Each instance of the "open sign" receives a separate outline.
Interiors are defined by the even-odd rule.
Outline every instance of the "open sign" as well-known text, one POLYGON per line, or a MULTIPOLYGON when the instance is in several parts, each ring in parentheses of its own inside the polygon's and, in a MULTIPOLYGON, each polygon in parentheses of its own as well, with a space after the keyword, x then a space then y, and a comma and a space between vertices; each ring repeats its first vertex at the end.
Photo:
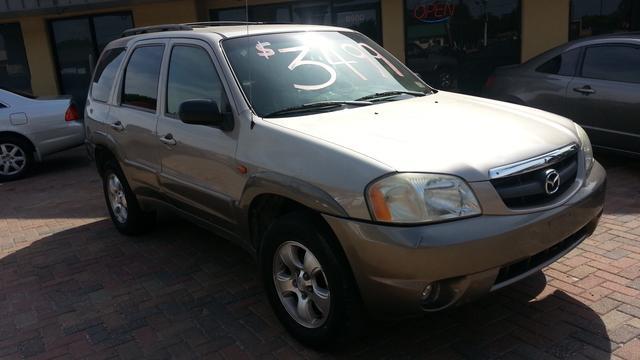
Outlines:
POLYGON ((414 18, 422 22, 429 23, 436 23, 445 22, 449 20, 449 18, 455 15, 456 5, 446 2, 435 1, 428 4, 420 4, 416 6, 413 12, 414 18))

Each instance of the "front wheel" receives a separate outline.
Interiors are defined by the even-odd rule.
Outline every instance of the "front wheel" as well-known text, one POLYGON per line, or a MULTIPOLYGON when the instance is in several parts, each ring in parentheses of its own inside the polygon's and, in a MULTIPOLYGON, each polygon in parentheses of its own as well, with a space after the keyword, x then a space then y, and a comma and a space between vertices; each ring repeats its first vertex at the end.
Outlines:
POLYGON ((103 178, 103 189, 109 213, 113 223, 120 232, 126 235, 138 235, 148 231, 152 228, 155 222, 155 214, 141 211, 136 198, 129 186, 121 170, 115 162, 111 161, 104 165, 103 178))
POLYGON ((315 347, 327 345, 337 345, 356 335, 362 324, 361 308, 359 299, 349 267, 333 236, 320 220, 309 214, 290 213, 280 218, 268 229, 263 240, 260 251, 261 270, 268 298, 277 316, 291 335, 306 345, 315 347))

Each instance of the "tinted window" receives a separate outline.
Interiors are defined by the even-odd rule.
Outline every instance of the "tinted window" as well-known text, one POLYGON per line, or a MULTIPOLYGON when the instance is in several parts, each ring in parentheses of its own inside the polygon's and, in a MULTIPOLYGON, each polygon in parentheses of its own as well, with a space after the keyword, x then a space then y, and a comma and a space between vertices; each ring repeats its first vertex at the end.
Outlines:
POLYGON ((566 52, 553 58, 537 68, 536 71, 544 73, 561 75, 568 76, 574 76, 576 67, 579 57, 580 49, 575 49, 566 52))
POLYGON ((498 66, 520 63, 521 45, 521 25, 522 13, 520 0, 493 0, 489 1, 471 0, 405 0, 405 35, 406 63, 409 68, 420 75, 429 84, 437 88, 473 94, 478 94, 488 78, 498 66))
POLYGON ((621 46, 600 46, 587 48, 583 65, 582 76, 588 78, 627 82, 640 83, 640 48, 636 47, 619 45, 621 46))
POLYGON ((124 57, 124 48, 116 48, 118 49, 107 50, 104 54, 96 68, 94 78, 91 87, 92 98, 99 101, 106 102, 108 99, 118 69, 124 57))
POLYGON ((640 1, 636 0, 571 0, 571 7, 570 40, 595 35, 640 30, 640 1))
POLYGON ((18 23, 12 23, 8 24, 0 24, 0 86, 31 93, 31 81, 29 65, 27 60, 21 28, 18 23))
POLYGON ((167 84, 167 113, 173 115, 177 114, 179 107, 184 101, 196 99, 204 99, 216 101, 221 111, 224 111, 226 106, 226 99, 222 85, 215 68, 209 55, 205 50, 199 47, 187 46, 175 46, 172 51, 170 60, 167 84))
POLYGON ((157 102, 158 82, 162 60, 164 46, 145 46, 135 49, 126 68, 125 73, 122 97, 122 104, 134 106, 152 110, 156 109, 157 102))

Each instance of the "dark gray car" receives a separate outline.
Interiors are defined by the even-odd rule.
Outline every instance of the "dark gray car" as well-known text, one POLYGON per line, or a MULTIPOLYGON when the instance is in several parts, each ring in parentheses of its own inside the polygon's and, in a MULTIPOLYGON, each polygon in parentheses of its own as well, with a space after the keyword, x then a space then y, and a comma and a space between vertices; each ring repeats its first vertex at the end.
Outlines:
POLYGON ((584 127, 591 139, 594 146, 640 156, 640 33, 628 33, 586 38, 569 43, 551 50, 520 65, 499 68, 487 82, 484 93, 487 97, 542 109, 568 117, 584 127))

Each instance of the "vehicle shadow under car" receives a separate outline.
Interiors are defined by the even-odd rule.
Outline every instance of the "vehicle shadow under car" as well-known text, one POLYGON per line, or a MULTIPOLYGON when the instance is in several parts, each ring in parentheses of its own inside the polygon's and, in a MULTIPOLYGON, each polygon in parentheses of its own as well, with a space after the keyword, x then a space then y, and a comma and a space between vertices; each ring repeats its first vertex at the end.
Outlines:
POLYGON ((474 303, 415 319, 372 324, 360 340, 329 352, 319 353, 304 347, 288 336, 273 314, 263 293, 256 265, 243 250, 175 217, 164 214, 157 230, 143 237, 129 238, 118 234, 108 220, 101 220, 50 235, 10 254, 0 256, 0 356, 69 353, 74 357, 85 356, 182 357, 207 357, 215 353, 239 355, 243 353, 255 357, 289 354, 298 357, 436 358, 565 357, 584 355, 597 359, 608 359, 612 346, 600 316, 576 298, 562 291, 545 293, 546 280, 543 272, 474 303))

